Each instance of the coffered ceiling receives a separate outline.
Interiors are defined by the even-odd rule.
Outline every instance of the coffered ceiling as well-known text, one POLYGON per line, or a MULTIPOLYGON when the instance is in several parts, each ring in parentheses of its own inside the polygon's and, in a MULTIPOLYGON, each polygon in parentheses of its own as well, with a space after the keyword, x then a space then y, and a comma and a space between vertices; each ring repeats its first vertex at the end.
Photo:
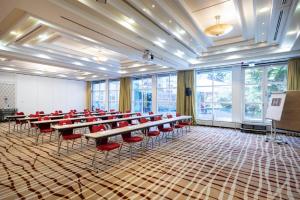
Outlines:
POLYGON ((94 80, 160 72, 207 67, 216 67, 244 62, 268 60, 299 56, 300 41, 300 4, 298 0, 139 0, 6 0, 0 0, 0 70, 54 77, 88 80, 94 80), (232 25, 232 31, 224 36, 214 37, 207 36, 204 31, 207 27, 216 24, 215 16, 220 16, 220 22, 232 25), (143 55, 145 50, 149 50, 154 56, 154 60, 144 60, 143 55))

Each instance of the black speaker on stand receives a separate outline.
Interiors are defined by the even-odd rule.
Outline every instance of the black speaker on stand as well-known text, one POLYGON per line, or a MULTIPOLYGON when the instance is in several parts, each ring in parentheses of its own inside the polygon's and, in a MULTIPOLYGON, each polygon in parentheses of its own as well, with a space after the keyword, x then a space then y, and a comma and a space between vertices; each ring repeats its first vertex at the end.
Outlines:
POLYGON ((191 88, 185 88, 185 96, 192 96, 192 92, 191 88))

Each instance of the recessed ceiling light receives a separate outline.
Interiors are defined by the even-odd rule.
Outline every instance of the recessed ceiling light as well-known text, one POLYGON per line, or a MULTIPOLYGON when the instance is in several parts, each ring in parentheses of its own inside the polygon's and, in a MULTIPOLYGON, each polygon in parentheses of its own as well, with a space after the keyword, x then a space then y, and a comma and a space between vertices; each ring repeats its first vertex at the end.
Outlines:
POLYGON ((97 78, 98 76, 97 75, 93 75, 92 78, 97 78))
POLYGON ((103 70, 108 70, 106 68, 102 67, 98 67, 98 69, 103 70))
POLYGON ((90 61, 90 59, 88 58, 83 57, 79 59, 86 61, 90 61))
POLYGON ((0 61, 6 61, 8 59, 6 58, 0 57, 0 61))
POLYGON ((249 66, 250 67, 254 67, 255 65, 255 63, 249 63, 248 67, 249 66))
POLYGON ((76 61, 74 62, 71 63, 79 66, 83 66, 83 64, 79 62, 76 61))
POLYGON ((172 20, 167 21, 170 23, 172 23, 172 20))
POLYGON ((84 75, 84 76, 92 74, 93 73, 87 72, 83 72, 82 75, 84 75))
POLYGON ((290 31, 285 34, 287 35, 293 35, 298 33, 298 31, 290 31))
POLYGON ((146 71, 148 70, 146 68, 142 68, 138 70, 141 72, 146 71))
POLYGON ((163 66, 160 68, 164 69, 169 68, 167 66, 163 66))
POLYGON ((237 59, 241 57, 242 56, 236 55, 232 55, 225 58, 228 60, 229 59, 237 59))
POLYGON ((46 34, 42 34, 38 36, 38 39, 41 41, 47 40, 49 37, 50 36, 46 34))
POLYGON ((37 54, 36 56, 41 58, 50 59, 51 59, 51 57, 47 55, 43 54, 37 54))
POLYGON ((125 16, 125 18, 126 22, 132 25, 133 24, 135 24, 135 20, 131 18, 125 16))
POLYGON ((179 32, 179 34, 183 35, 187 32, 185 30, 181 29, 177 32, 179 32))
POLYGON ((128 71, 119 70, 118 73, 121 74, 126 74, 127 72, 128 71))
POLYGON ((264 33, 261 34, 264 35, 264 33))
POLYGON ((148 10, 145 8, 141 9, 145 12, 148 10))
POLYGON ((164 46, 161 42, 157 41, 155 41, 152 43, 156 44, 156 45, 161 47, 164 48, 164 46))
POLYGON ((262 26, 263 25, 266 23, 262 22, 262 26))
POLYGON ((67 78, 67 76, 63 74, 61 74, 57 75, 57 76, 65 78, 66 76, 67 78))
POLYGON ((80 76, 75 78, 79 79, 80 79, 80 80, 85 78, 86 77, 82 77, 80 76))
POLYGON ((10 31, 10 34, 14 36, 18 36, 17 37, 21 36, 21 33, 16 31, 10 31))
POLYGON ((261 8, 259 11, 259 13, 263 13, 269 11, 271 9, 268 7, 263 7, 265 8, 261 8))
POLYGON ((32 73, 39 74, 43 74, 45 73, 40 71, 36 71, 32 73))
POLYGON ((158 37, 158 41, 162 43, 166 43, 166 40, 159 38, 158 37))
POLYGON ((153 5, 150 7, 155 8, 155 4, 151 4, 153 5))
POLYGON ((182 52, 184 51, 178 50, 175 52, 175 56, 176 55, 180 57, 181 57, 186 53, 182 52))
POLYGON ((16 71, 18 70, 13 68, 7 67, 3 67, 0 69, 11 71, 16 71))

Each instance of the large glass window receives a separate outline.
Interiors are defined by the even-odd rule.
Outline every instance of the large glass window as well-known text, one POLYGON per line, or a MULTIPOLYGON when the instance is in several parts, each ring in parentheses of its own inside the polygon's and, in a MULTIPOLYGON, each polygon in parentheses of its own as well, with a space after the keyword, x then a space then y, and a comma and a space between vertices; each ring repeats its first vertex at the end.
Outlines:
POLYGON ((110 80, 109 83, 109 87, 108 91, 109 95, 109 110, 114 109, 114 110, 118 110, 119 108, 119 97, 120 85, 120 81, 118 80, 110 80))
POLYGON ((284 64, 283 66, 268 66, 264 67, 248 68, 244 69, 244 121, 258 121, 263 122, 268 103, 270 97, 273 92, 282 92, 286 90, 287 84, 287 68, 284 64))
POLYGON ((141 78, 134 78, 132 81, 133 91, 132 100, 132 104, 133 112, 143 112, 143 113, 152 111, 152 77, 143 77, 141 78))
POLYGON ((196 113, 198 119, 207 120, 228 121, 232 121, 232 70, 230 69, 217 69, 219 70, 199 71, 196 74, 196 113))
POLYGON ((170 74, 166 74, 158 75, 157 78, 157 109, 159 113, 176 113, 176 105, 177 85, 177 75, 174 73, 170 74))
POLYGON ((103 79, 103 81, 99 81, 95 82, 92 83, 92 109, 95 110, 97 108, 101 108, 99 109, 105 110, 106 108, 105 97, 106 93, 105 92, 106 83, 103 79))

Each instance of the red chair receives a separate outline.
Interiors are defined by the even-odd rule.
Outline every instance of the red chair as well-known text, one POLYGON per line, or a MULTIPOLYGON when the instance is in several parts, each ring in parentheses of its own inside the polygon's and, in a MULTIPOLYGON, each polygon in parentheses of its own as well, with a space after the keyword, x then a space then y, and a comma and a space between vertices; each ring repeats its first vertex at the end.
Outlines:
MULTIPOLYGON (((96 142, 96 150, 94 156, 93 155, 92 165, 95 169, 95 161, 97 152, 100 151, 105 154, 104 158, 104 162, 106 168, 107 159, 110 151, 117 149, 118 149, 118 155, 119 161, 120 163, 120 158, 121 146, 119 143, 113 142, 109 142, 109 138, 107 137, 103 138, 99 138, 96 142)), ((104 131, 106 130, 104 125, 100 124, 102 125, 94 125, 91 130, 91 133, 94 133, 104 131)))
POLYGON ((154 114, 151 110, 149 113, 149 115, 153 115, 154 114))
MULTIPOLYGON (((137 136, 133 136, 132 137, 131 132, 129 132, 122 134, 122 136, 123 141, 122 145, 125 143, 129 145, 130 152, 130 156, 132 159, 132 149, 134 144, 136 143, 140 143, 142 146, 143 142, 143 137, 137 136)), ((129 123, 126 121, 121 121, 120 123, 119 121, 118 127, 120 128, 129 126, 129 123)))
POLYGON ((116 119, 116 116, 112 115, 110 116, 108 116, 107 119, 109 120, 116 119))
MULTIPOLYGON (((185 126, 185 125, 177 123, 175 124, 172 123, 171 126, 172 127, 176 129, 178 134, 180 129, 183 135, 183 129, 185 126)), ((167 117, 169 119, 173 118, 174 117, 170 114, 168 114, 167 117)))
MULTIPOLYGON (((42 144, 43 142, 43 135, 46 134, 50 134, 50 140, 51 142, 51 137, 53 133, 54 129, 53 131, 53 128, 51 128, 51 124, 50 122, 48 123, 42 123, 38 125, 39 133, 37 135, 36 140, 36 144, 38 143, 39 135, 42 134, 42 144)), ((39 121, 46 121, 51 119, 47 116, 43 117, 39 117, 38 120, 39 121)))
MULTIPOLYGON (((159 125, 158 128, 159 131, 163 133, 163 136, 162 137, 166 136, 165 137, 167 142, 167 138, 168 134, 172 133, 173 136, 174 130, 171 126, 169 127, 164 127, 164 125, 159 125)), ((154 118, 154 121, 157 121, 162 120, 162 117, 160 116, 158 116, 154 118)))
MULTIPOLYGON (((160 135, 160 131, 158 130, 152 130, 150 131, 149 127, 147 130, 146 129, 144 133, 146 136, 146 147, 147 147, 150 140, 151 138, 151 145, 153 149, 154 146, 154 137, 156 141, 158 139, 160 135)), ((140 118, 139 122, 142 123, 147 123, 148 121, 147 119, 143 117, 144 118, 140 118)), ((159 141, 159 147, 160 145, 160 139, 159 141)))
POLYGON ((100 117, 101 116, 106 115, 106 113, 104 112, 99 112, 100 117))
POLYGON ((39 114, 45 114, 44 111, 40 111, 39 114))
MULTIPOLYGON (((67 141, 67 153, 69 150, 69 141, 72 140, 72 147, 73 149, 74 142, 75 140, 80 138, 81 140, 81 149, 82 147, 82 135, 80 134, 75 134, 73 133, 73 129, 66 129, 66 131, 65 129, 63 133, 62 131, 60 136, 62 136, 58 139, 59 141, 58 150, 58 154, 59 154, 61 146, 63 140, 67 141)), ((59 125, 67 125, 72 124, 72 121, 68 119, 64 119, 64 120, 59 121, 59 125)))
POLYGON ((58 113, 61 114, 64 112, 61 110, 59 110, 58 113))
POLYGON ((135 116, 141 116, 143 115, 139 112, 135 114, 137 115, 135 116))
POLYGON ((91 116, 87 118, 86 121, 87 122, 92 122, 97 121, 97 118, 95 116, 91 116))
POLYGON ((123 118, 128 118, 132 116, 129 114, 125 114, 124 113, 123 118))
MULTIPOLYGON (((184 125, 186 128, 186 133, 188 130, 188 128, 190 132, 191 130, 192 121, 179 121, 179 123, 177 124, 184 125)), ((178 113, 176 113, 176 117, 180 117, 181 115, 178 113)))
MULTIPOLYGON (((21 120, 23 121, 21 121, 17 119, 16 120, 13 128, 15 131, 16 126, 17 128, 17 132, 18 130, 18 126, 20 126, 20 131, 22 129, 22 125, 25 124, 26 126, 27 121, 21 120)), ((24 115, 24 112, 16 112, 16 115, 20 116, 24 115)))
POLYGON ((110 112, 115 112, 115 109, 110 109, 110 112))

